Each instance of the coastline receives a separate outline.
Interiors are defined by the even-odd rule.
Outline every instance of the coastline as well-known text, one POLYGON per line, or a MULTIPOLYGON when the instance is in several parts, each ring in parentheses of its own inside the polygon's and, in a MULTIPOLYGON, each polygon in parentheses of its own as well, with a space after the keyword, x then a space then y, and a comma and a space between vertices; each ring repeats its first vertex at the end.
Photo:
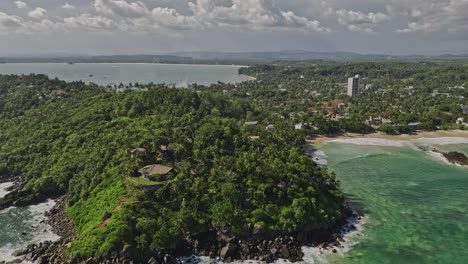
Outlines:
POLYGON ((316 144, 336 139, 341 139, 364 138, 372 138, 392 140, 412 140, 426 138, 454 137, 468 137, 468 131, 464 130, 439 130, 437 131, 428 131, 420 132, 414 135, 403 134, 399 135, 388 135, 377 133, 362 134, 358 133, 343 133, 332 135, 327 136, 321 135, 314 139, 307 141, 316 144))
MULTIPOLYGON (((55 230, 50 218, 49 214, 57 208, 59 200, 54 199, 21 201, 17 194, 24 184, 22 177, 10 177, 1 179, 0 200, 2 204, 1 211, 2 222, 5 219, 15 219, 16 225, 9 228, 8 230, 2 228, 2 242, 8 241, 0 249, 0 263, 36 263, 39 257, 32 254, 28 254, 35 250, 44 249, 50 245, 61 239, 61 234, 55 230), (12 204, 11 200, 15 201, 12 204)), ((62 225, 63 220, 58 220, 57 224, 62 225)))
MULTIPOLYGON (((125 65, 132 64, 139 65, 137 64, 144 65, 148 64, 155 65, 164 65, 185 66, 214 66, 233 67, 237 67, 241 68, 246 67, 251 67, 247 65, 243 65, 221 64, 204 64, 196 63, 198 64, 182 63, 162 63, 140 62, 77 62, 69 65, 80 64, 120 64, 125 65)), ((13 62, 9 63, 6 64, 67 64, 69 63, 63 62, 13 62)))

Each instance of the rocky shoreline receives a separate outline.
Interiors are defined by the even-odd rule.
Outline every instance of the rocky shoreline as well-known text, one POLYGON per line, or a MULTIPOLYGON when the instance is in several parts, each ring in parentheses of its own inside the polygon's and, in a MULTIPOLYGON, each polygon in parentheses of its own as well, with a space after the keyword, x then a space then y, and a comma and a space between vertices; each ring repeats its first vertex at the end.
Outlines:
MULTIPOLYGON (((187 238, 179 243, 175 250, 163 252, 152 252, 142 261, 136 261, 130 245, 125 245, 118 251, 114 251, 104 258, 100 259, 91 258, 85 261, 69 260, 66 256, 66 250, 77 236, 74 224, 68 217, 66 213, 66 195, 55 199, 56 204, 46 215, 53 232, 61 237, 57 242, 46 242, 30 245, 25 249, 15 251, 14 255, 17 259, 8 263, 20 263, 25 260, 40 264, 50 264, 77 263, 90 264, 105 263, 128 264, 132 263, 165 264, 194 263, 199 261, 196 256, 208 257, 214 261, 231 262, 237 260, 247 260, 271 263, 279 259, 286 259, 292 262, 302 261, 305 254, 301 251, 303 246, 315 247, 335 253, 343 241, 344 234, 356 229, 354 225, 360 217, 350 208, 346 206, 344 217, 333 226, 324 227, 315 231, 284 234, 274 234, 268 233, 260 226, 248 226, 247 231, 237 237, 222 233, 207 233, 195 238, 187 238)), ((48 199, 38 195, 29 194, 22 196, 24 183, 22 179, 16 181, 9 194, 5 198, 0 200, 0 208, 5 208, 9 206, 26 206, 39 203, 48 199)))
POLYGON ((455 165, 464 166, 468 166, 468 158, 465 154, 458 152, 443 152, 433 147, 421 145, 417 145, 417 148, 425 152, 433 152, 439 154, 441 154, 447 161, 447 162, 455 165))
POLYGON ((443 153, 444 157, 451 163, 456 164, 463 166, 468 166, 468 157, 462 153, 456 152, 450 152, 446 153, 443 153))
POLYGON ((0 210, 2 210, 12 206, 19 207, 24 207, 32 205, 36 205, 41 203, 47 201, 48 197, 42 194, 38 193, 32 193, 28 191, 24 191, 23 188, 26 184, 26 181, 22 175, 17 177, 5 177, 0 180, 0 183, 5 182, 14 182, 13 186, 12 186, 7 189, 10 192, 6 195, 0 201, 0 210))

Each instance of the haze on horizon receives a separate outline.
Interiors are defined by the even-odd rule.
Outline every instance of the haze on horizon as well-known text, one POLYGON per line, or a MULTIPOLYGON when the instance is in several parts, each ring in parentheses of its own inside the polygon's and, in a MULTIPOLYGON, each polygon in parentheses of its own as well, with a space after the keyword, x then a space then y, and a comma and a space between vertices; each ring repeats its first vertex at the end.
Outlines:
POLYGON ((430 55, 450 53, 455 54, 468 53, 468 0, 352 0, 287 0, 78 0, 5 0, 0 2, 0 56, 11 56, 41 54, 95 55, 167 53, 181 51, 218 51, 229 52, 303 50, 323 52, 348 51, 367 54, 372 53, 397 55, 406 54, 425 54, 430 55))

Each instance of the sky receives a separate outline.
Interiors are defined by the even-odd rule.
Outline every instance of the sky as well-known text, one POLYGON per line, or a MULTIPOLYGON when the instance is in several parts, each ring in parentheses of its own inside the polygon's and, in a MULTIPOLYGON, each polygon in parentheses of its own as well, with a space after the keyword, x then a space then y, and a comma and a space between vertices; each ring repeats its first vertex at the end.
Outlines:
POLYGON ((0 0, 0 56, 37 55, 102 55, 125 54, 157 54, 184 51, 222 51, 229 52, 303 50, 322 52, 346 51, 367 54, 375 53, 396 55, 415 54, 433 55, 438 54, 468 54, 468 0, 274 0, 0 0))

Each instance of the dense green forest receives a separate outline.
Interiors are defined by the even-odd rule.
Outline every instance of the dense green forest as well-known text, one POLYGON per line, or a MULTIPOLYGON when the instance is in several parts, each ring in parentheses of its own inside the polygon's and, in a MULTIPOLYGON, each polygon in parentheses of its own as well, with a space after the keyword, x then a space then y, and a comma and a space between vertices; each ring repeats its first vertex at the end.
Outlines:
POLYGON ((306 146, 303 136, 286 123, 278 123, 273 131, 244 123, 263 116, 256 103, 246 99, 227 96, 214 92, 170 88, 160 85, 148 85, 139 91, 113 92, 103 88, 78 82, 67 83, 40 75, 26 76, 0 76, 0 174, 5 175, 25 175, 28 181, 25 189, 52 197, 68 193, 68 214, 76 225, 79 236, 69 250, 69 256, 80 259, 103 256, 127 243, 143 258, 152 251, 173 249, 180 240, 212 231, 220 231, 232 235, 241 235, 249 225, 262 226, 267 232, 288 234, 298 231, 311 231, 324 226, 333 224, 343 216, 343 196, 333 175, 318 167, 304 155, 306 146), (156 182, 137 177, 137 170, 148 164, 161 164, 175 168, 167 177, 156 182), (145 148, 144 152, 130 153, 134 148, 145 148), (159 155, 164 148, 165 155, 159 155))

